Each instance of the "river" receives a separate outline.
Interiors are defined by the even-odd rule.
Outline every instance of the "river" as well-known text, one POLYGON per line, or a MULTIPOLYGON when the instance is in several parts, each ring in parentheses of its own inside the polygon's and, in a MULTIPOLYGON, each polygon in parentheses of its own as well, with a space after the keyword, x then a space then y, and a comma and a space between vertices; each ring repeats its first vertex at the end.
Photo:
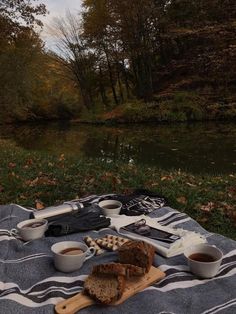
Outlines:
POLYGON ((14 142, 19 146, 31 151, 43 151, 49 154, 65 154, 65 156, 96 158, 111 163, 115 161, 122 161, 127 163, 142 164, 150 166, 156 166, 166 170, 175 169, 180 169, 200 174, 224 174, 236 172, 236 124, 212 122, 204 123, 151 125, 109 126, 102 126, 74 124, 59 122, 61 123, 39 124, 31 124, 14 126, 0 127, 0 137, 14 142))

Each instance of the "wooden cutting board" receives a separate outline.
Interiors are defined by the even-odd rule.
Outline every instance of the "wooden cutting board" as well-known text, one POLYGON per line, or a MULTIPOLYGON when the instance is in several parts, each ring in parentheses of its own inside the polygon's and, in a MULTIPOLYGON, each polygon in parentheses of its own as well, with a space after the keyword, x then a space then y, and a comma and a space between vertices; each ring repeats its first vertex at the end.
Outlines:
MULTIPOLYGON (((130 297, 143 290, 147 287, 160 280, 165 277, 165 273, 158 269, 152 266, 148 273, 141 277, 133 277, 127 280, 125 289, 121 298, 117 301, 109 305, 117 305, 122 303, 130 297)), ((81 309, 97 303, 94 300, 88 296, 82 293, 79 293, 73 297, 59 303, 55 307, 56 313, 61 314, 71 314, 75 313, 81 309)))

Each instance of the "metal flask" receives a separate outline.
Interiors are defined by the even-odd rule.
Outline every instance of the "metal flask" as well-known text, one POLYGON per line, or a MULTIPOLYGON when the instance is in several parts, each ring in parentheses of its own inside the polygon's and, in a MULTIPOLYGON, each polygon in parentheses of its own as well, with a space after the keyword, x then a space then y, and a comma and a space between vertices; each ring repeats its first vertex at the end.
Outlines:
POLYGON ((84 207, 83 204, 77 201, 69 201, 71 202, 66 202, 60 205, 56 206, 51 206, 41 210, 35 210, 33 213, 33 217, 39 219, 47 219, 53 217, 58 216, 72 212, 76 212, 80 210, 80 209, 84 207))

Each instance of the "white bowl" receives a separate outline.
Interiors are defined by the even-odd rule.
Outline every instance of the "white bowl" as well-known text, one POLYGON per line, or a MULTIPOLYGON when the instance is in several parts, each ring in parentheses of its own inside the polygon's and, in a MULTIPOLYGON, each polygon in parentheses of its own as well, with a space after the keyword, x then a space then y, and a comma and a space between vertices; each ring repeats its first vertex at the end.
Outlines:
POLYGON ((191 272, 196 275, 202 278, 210 278, 214 277, 217 273, 221 264, 223 253, 216 247, 212 245, 206 244, 197 244, 199 245, 194 245, 187 248, 184 252, 185 257, 187 258, 189 267, 191 272), (204 254, 209 255, 215 260, 213 261, 199 261, 189 258, 193 254, 198 254, 196 253, 200 253, 204 254))
POLYGON ((44 234, 48 227, 48 221, 44 219, 30 219, 21 222, 17 224, 17 232, 20 237, 25 241, 29 241, 41 238, 45 235, 44 234), (30 227, 29 225, 35 224, 38 223, 43 223, 37 227, 30 227))
POLYGON ((55 268, 63 272, 71 272, 80 269, 85 261, 90 258, 94 255, 96 251, 93 247, 89 248, 83 243, 82 242, 74 241, 62 241, 64 242, 59 242, 53 245, 52 244, 51 251, 53 252, 55 268), (74 255, 67 255, 60 253, 64 250, 68 249, 71 248, 77 248, 83 251, 83 253, 74 255))
POLYGON ((116 200, 106 200, 99 202, 99 206, 102 210, 104 215, 107 216, 118 215, 120 212, 122 207, 122 203, 116 200))

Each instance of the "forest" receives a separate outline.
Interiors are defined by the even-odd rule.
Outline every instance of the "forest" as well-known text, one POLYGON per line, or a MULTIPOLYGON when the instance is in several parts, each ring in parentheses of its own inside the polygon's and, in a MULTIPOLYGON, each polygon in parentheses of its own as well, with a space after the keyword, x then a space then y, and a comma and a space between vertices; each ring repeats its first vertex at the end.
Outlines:
POLYGON ((40 120, 76 119, 80 121, 115 121, 119 122, 174 121, 230 119, 236 119, 236 4, 234 0, 92 0, 83 0, 81 13, 76 15, 68 11, 64 17, 58 17, 50 27, 56 43, 56 49, 50 52, 39 35, 43 27, 40 17, 48 14, 46 6, 33 0, 0 0, 0 123, 7 123, 40 120))

